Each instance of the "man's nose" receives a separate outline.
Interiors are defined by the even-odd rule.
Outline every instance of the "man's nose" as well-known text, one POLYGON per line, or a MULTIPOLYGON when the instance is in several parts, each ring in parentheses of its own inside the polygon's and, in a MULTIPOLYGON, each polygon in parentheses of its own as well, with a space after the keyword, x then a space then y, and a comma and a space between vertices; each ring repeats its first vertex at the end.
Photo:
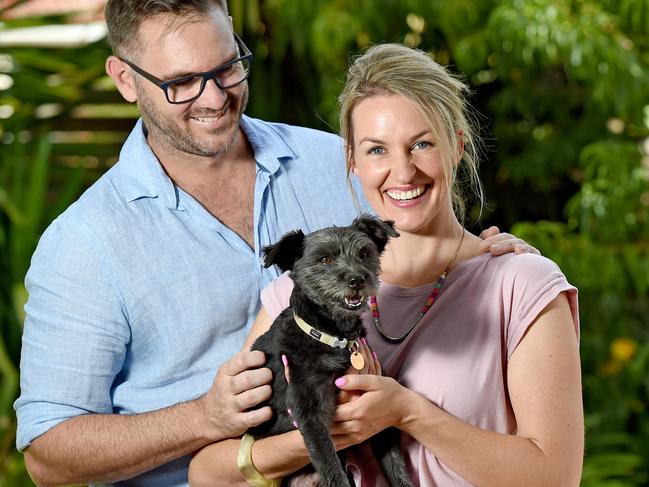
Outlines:
POLYGON ((206 82, 203 92, 196 101, 211 108, 220 108, 224 103, 227 98, 227 94, 224 89, 220 88, 217 84, 215 79, 208 79, 206 82))

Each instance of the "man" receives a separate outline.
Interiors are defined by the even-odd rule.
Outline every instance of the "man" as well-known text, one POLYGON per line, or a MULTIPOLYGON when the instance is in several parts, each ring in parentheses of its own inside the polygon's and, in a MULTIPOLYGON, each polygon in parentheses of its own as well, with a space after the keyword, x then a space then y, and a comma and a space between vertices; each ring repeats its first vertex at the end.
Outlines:
POLYGON ((270 373, 260 352, 238 353, 259 307, 259 291, 277 275, 275 270, 262 268, 260 249, 296 227, 309 231, 332 224, 348 224, 357 212, 346 190, 341 142, 333 135, 243 117, 247 100, 250 53, 233 31, 225 0, 170 0, 162 1, 110 0, 105 9, 114 56, 109 56, 105 67, 125 99, 138 104, 142 117, 126 141, 117 164, 50 226, 41 239, 26 280, 29 293, 21 366, 21 395, 16 404, 19 423, 17 445, 24 450, 28 470, 36 482, 43 485, 126 481, 130 485, 186 485, 188 454, 212 441, 237 435, 271 417, 268 408, 255 409, 255 405, 270 395, 270 373), (168 84, 161 82, 203 73, 168 84))
POLYGON ((209 443, 238 435, 271 417, 269 409, 255 407, 270 395, 270 373, 260 352, 238 353, 258 310, 260 290, 277 275, 275 269, 264 269, 260 261, 261 249, 296 227, 308 232, 332 224, 346 225, 358 213, 347 190, 340 138, 330 134, 252 119, 243 115, 247 102, 250 52, 233 31, 225 0, 109 0, 105 10, 113 52, 105 66, 125 100, 137 103, 142 116, 125 143, 118 163, 52 224, 41 238, 26 279, 28 293, 21 365, 21 395, 15 405, 19 423, 16 446, 24 452, 29 475, 40 485, 99 483, 150 486, 186 485, 189 454, 209 443))

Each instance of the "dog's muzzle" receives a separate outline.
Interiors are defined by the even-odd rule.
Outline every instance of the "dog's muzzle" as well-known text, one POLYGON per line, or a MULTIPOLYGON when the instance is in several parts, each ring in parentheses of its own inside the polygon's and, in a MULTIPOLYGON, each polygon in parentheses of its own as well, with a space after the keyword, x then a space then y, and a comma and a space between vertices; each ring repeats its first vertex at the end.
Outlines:
POLYGON ((351 294, 346 296, 345 296, 343 300, 345 305, 348 309, 355 310, 361 308, 365 303, 365 297, 359 292, 355 292, 351 294))

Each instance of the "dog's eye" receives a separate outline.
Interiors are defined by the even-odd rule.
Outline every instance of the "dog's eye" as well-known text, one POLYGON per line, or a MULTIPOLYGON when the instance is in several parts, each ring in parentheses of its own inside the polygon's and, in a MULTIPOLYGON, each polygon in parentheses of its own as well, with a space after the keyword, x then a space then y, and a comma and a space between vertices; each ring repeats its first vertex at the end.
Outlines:
POLYGON ((368 258, 369 254, 367 250, 365 249, 364 249, 360 251, 360 255, 359 253, 361 259, 365 259, 368 258))
POLYGON ((330 256, 322 256, 319 260, 320 263, 325 265, 329 265, 333 263, 333 258, 330 256))

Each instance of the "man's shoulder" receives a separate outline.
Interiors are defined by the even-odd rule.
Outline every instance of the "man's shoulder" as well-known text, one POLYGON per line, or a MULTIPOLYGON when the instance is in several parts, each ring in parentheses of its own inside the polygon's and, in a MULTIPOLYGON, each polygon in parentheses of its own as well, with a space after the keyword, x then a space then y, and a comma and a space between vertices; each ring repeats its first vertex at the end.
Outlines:
POLYGON ((295 125, 277 122, 262 122, 265 123, 279 134, 288 137, 292 137, 311 138, 330 142, 333 141, 341 141, 340 137, 336 134, 321 130, 298 125, 295 125))
POLYGON ((123 178, 121 165, 119 161, 104 173, 90 186, 84 191, 72 206, 78 211, 85 211, 102 210, 119 207, 126 197, 123 194, 123 184, 120 182, 123 178))
POLYGON ((57 227, 66 233, 70 232, 78 235, 86 230, 94 229, 95 234, 100 233, 102 228, 107 227, 114 229, 120 227, 114 223, 121 219, 124 214, 128 212, 126 197, 120 189, 120 168, 118 163, 106 172, 80 195, 78 199, 73 202, 52 222, 51 227, 57 227))
POLYGON ((293 149, 301 149, 304 147, 311 147, 307 144, 314 144, 321 149, 341 151, 342 147, 342 139, 336 134, 317 129, 302 126, 279 122, 268 121, 255 118, 247 117, 247 121, 254 130, 266 132, 266 136, 279 138, 293 149))

